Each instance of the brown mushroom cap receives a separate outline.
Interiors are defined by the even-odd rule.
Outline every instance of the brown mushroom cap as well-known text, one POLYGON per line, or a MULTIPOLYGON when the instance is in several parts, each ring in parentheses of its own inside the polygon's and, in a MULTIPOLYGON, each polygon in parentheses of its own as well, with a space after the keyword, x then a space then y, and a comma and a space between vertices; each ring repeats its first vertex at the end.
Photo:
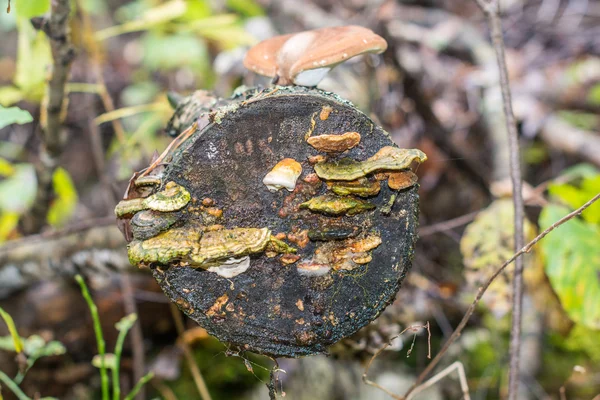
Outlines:
MULTIPOLYGON (((382 53, 387 47, 387 43, 383 38, 366 28, 358 26, 343 26, 341 27, 331 27, 274 37, 261 42, 249 50, 244 60, 244 65, 249 69, 259 74, 271 77, 279 76, 279 84, 287 85, 292 84, 301 73, 307 71, 321 69, 325 72, 338 64, 358 55, 366 53, 382 53)), ((315 77, 318 83, 319 78, 315 77)))

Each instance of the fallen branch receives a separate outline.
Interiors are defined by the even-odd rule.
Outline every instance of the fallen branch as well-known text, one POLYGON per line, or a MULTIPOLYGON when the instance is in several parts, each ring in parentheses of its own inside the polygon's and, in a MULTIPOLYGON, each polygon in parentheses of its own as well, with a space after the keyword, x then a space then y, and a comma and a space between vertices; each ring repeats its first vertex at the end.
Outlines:
POLYGON ((69 18, 71 10, 70 0, 53 0, 51 4, 51 11, 48 19, 43 21, 39 26, 46 34, 50 40, 51 50, 53 59, 52 74, 48 83, 46 104, 41 116, 42 138, 39 154, 39 161, 36 166, 37 180, 37 188, 36 197, 29 213, 23 217, 22 224, 23 232, 27 234, 39 232, 46 222, 46 217, 53 195, 53 175, 58 165, 59 158, 63 151, 65 140, 62 134, 62 127, 67 105, 65 89, 69 74, 71 64, 75 56, 75 52, 71 44, 70 37, 69 18))
POLYGON ((581 157, 594 164, 600 167, 600 135, 580 129, 564 121, 557 116, 551 115, 546 120, 542 127, 540 134, 541 138, 552 148, 581 157))
POLYGON ((47 235, 37 235, 9 242, 0 247, 0 298, 5 297, 18 290, 40 281, 63 276, 72 276, 79 272, 85 275, 102 273, 111 270, 127 270, 131 268, 125 250, 126 244, 122 234, 114 225, 114 219, 110 218, 110 226, 102 226, 103 220, 93 220, 97 223, 47 235))

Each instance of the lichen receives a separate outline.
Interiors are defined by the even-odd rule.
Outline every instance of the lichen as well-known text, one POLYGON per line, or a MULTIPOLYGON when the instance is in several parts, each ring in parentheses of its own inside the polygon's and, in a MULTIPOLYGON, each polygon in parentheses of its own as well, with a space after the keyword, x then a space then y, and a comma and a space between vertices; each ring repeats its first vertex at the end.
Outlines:
POLYGON ((175 211, 179 210, 187 205, 191 199, 190 193, 182 186, 172 181, 167 183, 164 190, 156 193, 148 197, 144 200, 144 205, 148 208, 156 211, 167 212, 175 211))
POLYGON ((264 251, 271 238, 271 231, 267 228, 235 228, 233 229, 225 229, 207 232, 201 238, 199 245, 190 256, 193 265, 203 267, 219 261, 231 258, 238 258, 252 254, 260 253, 264 251))
POLYGON ((128 247, 128 254, 130 263, 134 265, 153 263, 168 264, 173 261, 185 259, 192 251, 198 249, 199 241, 202 234, 199 230, 195 230, 183 227, 169 230, 147 240, 135 240, 130 243, 128 247))
POLYGON ((222 107, 221 107, 215 112, 211 114, 211 121, 217 124, 221 124, 223 120, 226 116, 227 114, 235 112, 239 107, 239 103, 235 102, 222 107))
POLYGON ((145 198, 133 198, 135 199, 124 200, 120 201, 116 206, 114 211, 116 216, 120 218, 133 215, 137 212, 147 209, 147 207, 144 202, 145 198))
POLYGON ((413 161, 423 162, 428 158, 423 152, 417 149, 402 149, 390 146, 386 146, 379 150, 376 154, 365 161, 360 162, 347 158, 337 161, 325 162, 317 163, 314 168, 316 173, 321 179, 330 180, 334 180, 351 181, 363 177, 372 172, 380 170, 401 170, 409 168, 413 161))
POLYGON ((381 186, 378 180, 363 178, 352 181, 332 181, 328 182, 328 185, 335 194, 343 196, 346 195, 356 195, 360 197, 369 197, 376 196, 380 192, 381 186))
POLYGON ((335 216, 342 215, 347 215, 351 216, 366 211, 374 209, 375 205, 366 201, 347 196, 338 196, 330 194, 320 196, 316 197, 304 203, 300 204, 300 208, 307 208, 311 211, 335 216))

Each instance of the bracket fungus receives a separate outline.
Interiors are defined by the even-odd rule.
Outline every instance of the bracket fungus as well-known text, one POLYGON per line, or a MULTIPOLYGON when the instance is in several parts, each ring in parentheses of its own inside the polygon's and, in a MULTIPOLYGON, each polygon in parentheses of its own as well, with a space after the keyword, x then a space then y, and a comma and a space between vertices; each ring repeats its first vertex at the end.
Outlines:
POLYGON ((346 133, 337 135, 333 134, 322 135, 316 136, 312 136, 307 139, 307 143, 319 151, 328 152, 344 152, 356 146, 360 141, 361 137, 358 132, 346 132, 346 133))
POLYGON ((287 85, 316 86, 333 67, 353 57, 366 53, 381 53, 387 49, 387 43, 383 38, 369 29, 358 26, 340 26, 324 28, 292 34, 278 36, 262 41, 249 50, 244 60, 245 67, 258 74, 273 78, 278 85, 287 85))
MULTIPOLYGON (((210 109, 196 98, 180 100, 177 113, 185 109, 186 115, 199 115, 203 122, 190 122, 187 117, 177 119, 177 129, 184 131, 146 171, 134 174, 124 200, 114 210, 129 239, 128 252, 131 264, 149 268, 166 295, 211 334, 234 348, 276 356, 295 357, 326 352, 329 346, 371 322, 392 301, 412 263, 418 220, 418 201, 416 177, 410 170, 411 164, 427 159, 421 151, 396 148, 386 133, 350 103, 333 94, 300 86, 280 86, 259 91, 255 89, 239 90, 231 99, 216 99, 210 109), (327 109, 327 118, 313 118, 327 109), (305 134, 310 130, 312 139, 308 143, 305 134)), ((346 40, 321 32, 300 36, 294 42, 280 41, 286 53, 290 43, 316 43, 324 50, 346 40)), ((282 80, 295 78, 303 69, 297 66, 284 72, 282 80)))

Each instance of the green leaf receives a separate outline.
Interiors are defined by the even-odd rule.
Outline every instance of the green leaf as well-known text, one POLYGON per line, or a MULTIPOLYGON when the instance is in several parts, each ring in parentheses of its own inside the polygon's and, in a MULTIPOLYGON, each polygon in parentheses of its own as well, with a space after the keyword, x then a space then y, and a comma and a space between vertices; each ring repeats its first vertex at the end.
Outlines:
POLYGON ((17 164, 13 166, 15 172, 8 178, 0 181, 0 210, 6 212, 13 212, 22 214, 30 208, 35 198, 37 187, 37 180, 34 167, 30 164, 17 164))
POLYGON ((1 104, 0 106, 0 129, 12 124, 24 124, 34 121, 30 113, 17 107, 4 108, 1 104))
POLYGON ((4 86, 0 88, 0 106, 8 107, 22 100, 23 98, 23 93, 17 88, 13 86, 4 86))
POLYGON ((17 228, 20 216, 18 213, 10 212, 2 212, 0 215, 0 243, 4 242, 15 229, 17 228))
POLYGON ((593 104, 598 105, 600 105, 600 83, 594 85, 591 89, 588 94, 588 101, 593 104))
MULTIPOLYGON (((547 262, 545 268, 547 276, 563 307, 572 320, 589 328, 600 329, 600 226, 594 225, 578 218, 574 218, 556 229, 539 244, 547 262)), ((542 210, 539 221, 541 229, 545 229, 571 211, 563 206, 549 205, 542 210)))
POLYGON ((0 158, 0 176, 4 177, 8 177, 14 174, 15 173, 15 169, 12 164, 7 160, 1 157, 0 158))
POLYGON ((19 18, 17 24, 19 32, 16 71, 14 80, 14 84, 20 89, 23 94, 24 98, 32 102, 40 102, 44 95, 48 70, 52 58, 50 45, 47 37, 43 32, 35 30, 27 18, 19 18))
MULTIPOLYGON (((114 354, 110 353, 106 353, 105 355, 104 353, 104 367, 110 370, 112 370, 116 368, 116 362, 117 360, 114 354)), ((102 368, 102 356, 100 355, 95 355, 92 360, 92 365, 97 368, 102 368)))
POLYGON ((123 24, 110 27, 102 30, 96 33, 96 39, 101 41, 111 37, 131 32, 146 30, 166 23, 185 14, 187 9, 187 3, 182 0, 172 0, 145 11, 140 18, 126 22, 123 24))
POLYGON ((1 308, 0 309, 0 316, 6 324, 12 339, 15 351, 19 353, 23 351, 23 343, 19 335, 13 320, 12 317, 1 308))
POLYGON ((150 32, 142 38, 141 43, 144 55, 143 64, 148 68, 152 70, 161 70, 178 69, 186 66, 190 67, 196 71, 203 71, 210 68, 208 51, 204 42, 193 34, 176 34, 166 35, 154 32, 150 32))
MULTIPOLYGON (((510 258, 514 252, 513 202, 509 199, 497 199, 484 210, 479 213, 473 222, 468 225, 460 241, 460 248, 465 266, 464 277, 470 293, 475 290, 487 280, 503 262, 510 258)), ((511 275, 510 271, 505 271, 491 284, 481 302, 488 307, 497 319, 503 316, 511 309, 511 275)), ((535 227, 526 219, 524 227, 526 240, 535 237, 535 227)), ((526 266, 535 263, 535 253, 526 254, 526 266)))
POLYGON ((118 322, 115 325, 116 329, 121 332, 127 332, 130 330, 137 320, 137 314, 133 313, 124 317, 118 322))
POLYGON ((226 0, 226 6, 236 12, 243 15, 248 17, 252 17, 264 15, 264 12, 261 6, 253 0, 226 0))
POLYGON ((585 130, 594 130, 596 126, 600 123, 600 118, 597 114, 593 113, 582 112, 574 111, 562 110, 558 112, 558 116, 568 123, 578 128, 585 130))
POLYGON ((17 16, 20 17, 29 19, 33 17, 42 15, 48 11, 50 7, 50 0, 15 0, 15 11, 17 16))
MULTIPOLYGON (((590 199, 600 192, 600 172, 593 175, 585 175, 581 181, 577 186, 568 183, 562 184, 551 184, 549 187, 549 193, 553 196, 569 206, 573 209, 579 208, 590 199)), ((593 204, 582 213, 582 217, 587 221, 594 224, 600 224, 600 201, 593 204)))
POLYGON ((53 176, 53 182, 54 192, 56 196, 50 207, 47 217, 48 223, 55 227, 59 227, 65 224, 73 214, 78 200, 78 196, 72 180, 68 172, 62 168, 57 168, 53 176))

